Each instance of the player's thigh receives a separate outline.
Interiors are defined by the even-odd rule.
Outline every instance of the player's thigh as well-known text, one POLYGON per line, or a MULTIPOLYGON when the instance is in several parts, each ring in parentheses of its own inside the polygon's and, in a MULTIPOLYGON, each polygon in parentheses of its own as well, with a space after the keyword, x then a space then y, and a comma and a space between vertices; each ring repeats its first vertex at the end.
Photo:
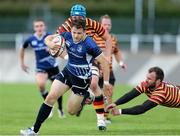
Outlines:
POLYGON ((43 72, 37 72, 36 75, 36 81, 38 85, 38 86, 43 87, 41 86, 45 86, 46 82, 48 79, 48 74, 43 72))
POLYGON ((50 91, 46 99, 45 98, 45 102, 51 105, 53 105, 59 97, 63 95, 63 94, 69 90, 69 86, 65 84, 60 81, 55 79, 52 84, 50 90, 50 91))
POLYGON ((74 92, 71 92, 71 93, 68 100, 67 108, 69 113, 73 115, 74 114, 75 114, 79 111, 81 107, 81 103, 84 97, 83 96, 74 94, 74 92))

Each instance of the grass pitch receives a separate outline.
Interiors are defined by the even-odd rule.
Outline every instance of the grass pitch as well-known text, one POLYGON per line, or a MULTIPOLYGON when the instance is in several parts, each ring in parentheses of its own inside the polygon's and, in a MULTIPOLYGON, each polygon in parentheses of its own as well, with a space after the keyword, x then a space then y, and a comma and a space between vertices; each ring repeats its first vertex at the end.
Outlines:
MULTIPOLYGON (((67 93, 63 98, 63 103, 65 111, 67 118, 63 119, 58 118, 57 113, 57 109, 55 105, 54 112, 54 116, 50 119, 46 120, 42 127, 40 131, 40 135, 180 135, 180 109, 176 109, 168 108, 162 106, 158 106, 152 110, 142 115, 133 116, 127 115, 112 117, 112 124, 107 125, 107 132, 99 132, 96 127, 96 116, 94 111, 91 105, 86 106, 83 111, 80 117, 72 116, 68 115, 66 111, 66 104, 67 98, 69 94, 67 93)), ((0 135, 19 135, 19 130, 24 128, 31 127, 33 124, 40 106, 43 101, 37 89, 35 84, 2 84, 1 82, 0 87, 0 135)), ((114 91, 114 100, 128 91, 132 87, 125 85, 116 85, 114 91)), ((146 100, 147 98, 144 94, 128 103, 119 107, 128 107, 132 106, 136 104, 140 104, 146 100)))

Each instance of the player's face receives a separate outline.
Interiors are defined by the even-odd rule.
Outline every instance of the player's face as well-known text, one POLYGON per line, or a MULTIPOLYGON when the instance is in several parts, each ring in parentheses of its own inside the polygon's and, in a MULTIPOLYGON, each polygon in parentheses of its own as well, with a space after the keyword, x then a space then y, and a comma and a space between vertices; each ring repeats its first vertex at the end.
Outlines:
POLYGON ((85 32, 83 29, 84 28, 81 28, 77 29, 76 27, 72 27, 71 30, 72 37, 74 42, 76 43, 81 41, 84 36, 85 32))
POLYGON ((45 23, 42 21, 36 21, 35 23, 34 21, 34 25, 33 23, 35 33, 40 36, 41 35, 45 32, 45 23))
POLYGON ((148 73, 146 77, 146 81, 145 81, 148 88, 150 89, 154 89, 156 86, 156 81, 157 83, 156 77, 156 73, 154 72, 150 72, 152 73, 148 73))
POLYGON ((109 32, 111 31, 112 23, 111 25, 111 20, 107 18, 103 18, 101 23, 104 28, 109 32))

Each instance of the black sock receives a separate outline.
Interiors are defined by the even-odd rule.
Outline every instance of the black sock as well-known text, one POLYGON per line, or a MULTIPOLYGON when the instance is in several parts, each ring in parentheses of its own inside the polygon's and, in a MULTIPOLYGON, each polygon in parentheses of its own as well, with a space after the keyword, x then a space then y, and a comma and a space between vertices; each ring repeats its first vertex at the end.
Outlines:
POLYGON ((49 106, 44 103, 43 103, 40 108, 38 115, 36 119, 36 121, 34 125, 34 132, 37 133, 38 132, 40 128, 42 123, 47 119, 52 109, 53 108, 49 106))
POLYGON ((62 96, 58 98, 58 106, 59 110, 63 111, 62 110, 62 96))
POLYGON ((49 91, 41 91, 41 94, 45 101, 46 96, 47 98, 48 92, 49 91))

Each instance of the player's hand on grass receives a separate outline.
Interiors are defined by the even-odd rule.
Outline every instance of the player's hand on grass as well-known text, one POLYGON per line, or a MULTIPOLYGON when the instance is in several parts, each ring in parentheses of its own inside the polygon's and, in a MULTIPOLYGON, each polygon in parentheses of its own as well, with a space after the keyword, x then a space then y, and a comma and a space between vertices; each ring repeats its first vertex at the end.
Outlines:
POLYGON ((114 103, 112 103, 108 105, 105 109, 105 111, 109 111, 115 108, 116 106, 116 104, 114 103))
POLYGON ((121 115, 120 110, 116 107, 114 108, 113 108, 111 113, 112 113, 113 116, 116 116, 121 115))

